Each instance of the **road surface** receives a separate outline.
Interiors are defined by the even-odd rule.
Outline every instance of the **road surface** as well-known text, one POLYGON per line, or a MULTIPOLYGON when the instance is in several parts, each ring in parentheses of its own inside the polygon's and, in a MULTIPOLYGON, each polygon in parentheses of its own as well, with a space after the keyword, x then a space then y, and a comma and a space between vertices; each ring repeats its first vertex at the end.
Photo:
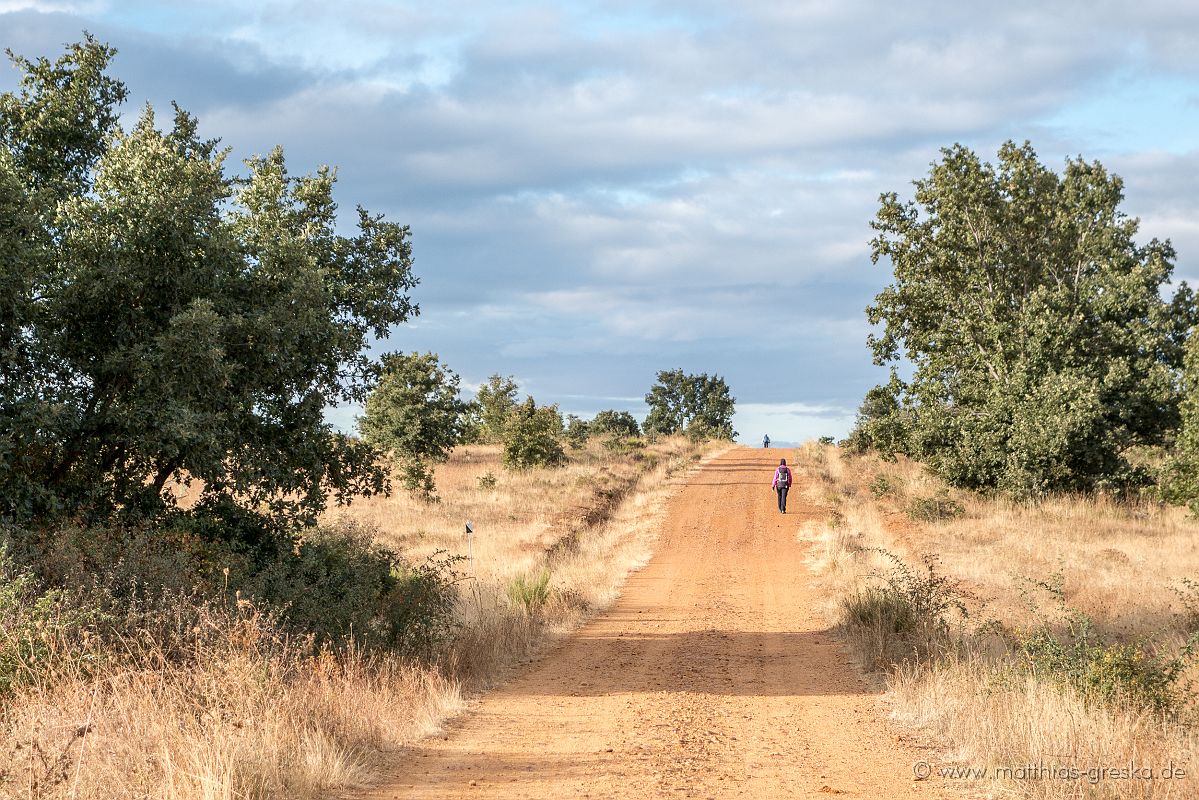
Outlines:
POLYGON ((795 536, 803 522, 819 515, 793 488, 788 515, 779 514, 769 480, 783 450, 735 448, 701 468, 673 497, 652 561, 628 580, 619 601, 560 646, 478 702, 441 737, 427 739, 404 751, 382 785, 366 796, 373 800, 464 798, 776 798, 846 796, 873 798, 944 797, 944 787, 933 781, 913 781, 913 763, 929 756, 898 737, 835 637, 813 612, 819 599, 804 562, 808 546, 795 536))

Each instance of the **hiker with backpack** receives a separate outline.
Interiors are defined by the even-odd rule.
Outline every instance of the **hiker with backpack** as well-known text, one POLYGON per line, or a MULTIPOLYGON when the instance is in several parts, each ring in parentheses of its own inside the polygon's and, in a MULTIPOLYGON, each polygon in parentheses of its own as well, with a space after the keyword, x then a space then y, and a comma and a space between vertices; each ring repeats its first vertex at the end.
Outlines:
POLYGON ((788 491, 793 481, 793 477, 791 471, 787 465, 785 458, 781 458, 779 466, 775 470, 772 484, 772 488, 777 492, 778 498, 778 505, 780 513, 786 513, 786 502, 788 491))
POLYGON ((769 448, 770 444, 770 440, 768 435, 764 435, 763 440, 763 448, 769 448))

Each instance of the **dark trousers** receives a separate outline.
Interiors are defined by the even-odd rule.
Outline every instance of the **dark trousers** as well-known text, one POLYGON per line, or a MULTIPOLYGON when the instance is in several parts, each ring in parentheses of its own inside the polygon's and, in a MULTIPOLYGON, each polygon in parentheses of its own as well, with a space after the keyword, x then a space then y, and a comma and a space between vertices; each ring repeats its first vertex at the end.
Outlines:
POLYGON ((776 487, 776 491, 778 495, 778 506, 780 512, 786 512, 786 503, 789 487, 781 487, 776 487))

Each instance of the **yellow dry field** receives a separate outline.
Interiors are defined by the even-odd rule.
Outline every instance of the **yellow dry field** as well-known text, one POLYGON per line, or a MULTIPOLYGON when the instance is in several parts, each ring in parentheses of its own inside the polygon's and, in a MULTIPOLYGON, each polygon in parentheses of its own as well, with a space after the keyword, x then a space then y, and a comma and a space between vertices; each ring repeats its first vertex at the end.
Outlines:
MULTIPOLYGON (((1066 603, 1088 615, 1105 639, 1169 653, 1180 649, 1196 622, 1185 581, 1199 578, 1199 524, 1183 509, 1146 501, 1117 502, 1103 497, 1061 497, 1039 502, 1021 503, 950 490, 918 464, 902 459, 889 463, 872 456, 851 456, 836 448, 809 444, 796 453, 804 496, 826 510, 824 520, 804 527, 798 536, 815 544, 812 565, 826 589, 828 621, 840 619, 842 602, 892 566, 879 547, 919 567, 922 556, 936 556, 940 573, 957 581, 970 597, 965 632, 991 619, 1010 631, 1031 630, 1042 618, 1059 625, 1063 618, 1050 594, 1034 585, 1060 574, 1066 603), (909 511, 921 497, 960 503, 961 515, 938 521, 915 520, 909 511)), ((958 652, 929 663, 906 662, 884 678, 894 717, 938 742, 944 759, 934 768, 981 767, 983 775, 955 778, 963 793, 972 796, 1199 798, 1199 747, 1193 710, 1171 722, 1140 710, 1088 703, 1058 681, 1017 668, 992 637, 974 635, 958 652)))
POLYGON ((136 663, 159 666, 135 669, 95 662, 62 674, 51 675, 6 696, 0 712, 0 798, 231 800, 247 798, 318 798, 374 782, 387 753, 434 731, 461 708, 464 694, 491 683, 536 650, 612 601, 629 572, 649 559, 666 499, 702 459, 721 447, 671 439, 618 455, 597 444, 575 453, 566 468, 515 473, 501 468, 498 447, 461 448, 435 472, 441 503, 427 504, 401 492, 330 511, 326 523, 349 520, 376 527, 379 541, 415 561, 444 552, 460 556, 459 635, 437 665, 421 665, 353 650, 315 655, 279 634, 267 615, 246 601, 203 611, 193 629, 181 633, 191 654, 184 669, 149 632, 121 645, 140 654, 136 663), (469 545, 463 530, 469 519, 476 533, 469 545), (480 477, 494 476, 494 486, 480 486, 480 477))
POLYGON ((438 466, 435 478, 440 502, 430 504, 400 490, 385 498, 369 498, 329 512, 328 522, 351 520, 377 529, 379 541, 414 562, 431 557, 456 556, 464 600, 458 610, 463 629, 449 657, 454 674, 464 680, 490 682, 502 666, 524 656, 545 637, 571 630, 584 618, 607 607, 616 597, 625 575, 648 561, 667 497, 680 483, 680 476, 721 445, 695 445, 682 438, 671 438, 628 453, 613 453, 594 440, 584 449, 570 451, 571 463, 560 469, 517 471, 503 469, 500 446, 478 445, 458 448, 447 463, 438 466), (473 535, 464 531, 470 521, 473 535))

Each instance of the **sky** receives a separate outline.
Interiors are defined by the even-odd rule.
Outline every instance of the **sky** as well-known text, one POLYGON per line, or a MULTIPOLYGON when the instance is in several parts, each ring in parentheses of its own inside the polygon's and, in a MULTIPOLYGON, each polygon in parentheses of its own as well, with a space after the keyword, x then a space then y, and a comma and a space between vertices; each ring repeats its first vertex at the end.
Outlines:
MULTIPOLYGON (((864 309, 891 278, 886 263, 870 263, 870 224, 883 191, 907 196, 944 147, 961 142, 992 161, 1002 141, 1031 141, 1042 161, 1060 170, 1067 158, 1097 159, 1125 179, 1125 212, 1141 219, 1141 241, 1169 237, 1178 252, 1176 279, 1199 279, 1199 4, 1186 0, 1011 2, 707 2, 542 2, 240 1, 0 0, 0 44, 22 55, 54 57, 86 30, 120 50, 110 70, 130 87, 129 120, 148 103, 166 113, 173 100, 200 118, 200 133, 232 148, 231 163, 282 144, 293 174, 338 167, 337 198, 350 234, 357 204, 411 227, 421 314, 378 345, 378 350, 434 351, 473 388, 494 373, 516 376, 523 392, 585 418, 606 407, 645 413, 643 398, 661 369, 723 376, 737 401, 736 427, 744 441, 794 442, 848 432, 861 397, 887 373, 870 362, 864 309)), ((349 427, 357 409, 331 409, 331 422, 349 427)), ((0 67, 0 91, 15 86, 16 71, 0 67)))

